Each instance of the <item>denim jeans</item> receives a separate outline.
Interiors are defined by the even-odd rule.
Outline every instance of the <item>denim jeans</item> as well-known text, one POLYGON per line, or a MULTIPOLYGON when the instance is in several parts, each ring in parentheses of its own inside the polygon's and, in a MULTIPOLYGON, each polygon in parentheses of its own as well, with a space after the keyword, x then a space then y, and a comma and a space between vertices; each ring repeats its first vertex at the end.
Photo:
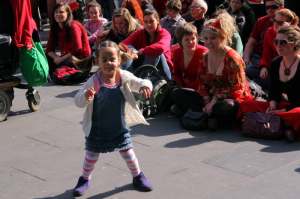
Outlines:
MULTIPOLYGON (((162 71, 165 75, 168 80, 170 80, 172 79, 171 72, 168 65, 166 58, 164 54, 162 54, 158 56, 150 56, 146 55, 138 56, 140 57, 136 60, 128 60, 122 65, 122 69, 132 71, 132 72, 138 67, 142 65, 146 65, 147 64, 155 66, 157 68, 159 64, 161 64, 163 71, 162 71)), ((131 46, 127 46, 130 48, 135 49, 131 46)))

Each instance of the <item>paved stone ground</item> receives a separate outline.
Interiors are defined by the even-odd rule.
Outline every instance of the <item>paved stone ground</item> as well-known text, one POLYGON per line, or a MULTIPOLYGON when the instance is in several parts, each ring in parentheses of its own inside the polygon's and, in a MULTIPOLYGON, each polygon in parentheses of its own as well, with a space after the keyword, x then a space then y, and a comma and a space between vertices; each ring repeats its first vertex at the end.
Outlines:
MULTIPOLYGON (((96 199, 108 198, 117 199, 151 198, 157 199, 299 199, 300 191, 299 187, 300 179, 299 143, 290 144, 284 141, 267 141, 244 138, 236 131, 206 132, 187 132, 180 127, 176 118, 163 114, 149 120, 151 126, 133 126, 133 138, 136 152, 145 173, 151 180, 154 186, 154 191, 149 193, 140 193, 133 190, 131 186, 131 176, 118 153, 111 153, 102 155, 95 170, 91 188, 83 198, 96 199)), ((8 120, 0 124, 1 137, 0 142, 0 198, 7 199, 63 199, 72 198, 71 189, 75 184, 80 173, 84 151, 84 140, 80 122, 84 111, 74 106, 73 98, 79 86, 57 86, 49 84, 38 89, 42 99, 42 106, 38 112, 32 113, 28 111, 27 102, 24 96, 25 90, 15 89, 16 96, 8 120)))
MULTIPOLYGON (((94 199, 138 199, 143 198, 148 199, 298 199, 300 194, 299 186, 300 182, 300 143, 291 144, 284 141, 267 141, 244 138, 236 131, 204 132, 188 132, 182 129, 178 123, 177 119, 167 114, 163 114, 149 119, 150 126, 134 126, 132 134, 136 152, 145 173, 150 179, 154 186, 154 191, 149 193, 140 193, 133 190, 131 184, 131 177, 125 164, 117 152, 102 155, 95 170, 91 188, 83 198, 94 199)), ((24 90, 16 89, 12 109, 7 121, 0 123, 0 199, 72 199, 71 190, 75 184, 80 173, 84 152, 84 138, 80 123, 84 111, 76 107, 73 102, 73 97, 80 86, 57 86, 49 84, 38 89, 42 99, 41 109, 37 112, 31 113, 28 108, 24 90)), ((44 45, 47 38, 47 32, 40 32, 44 45)))

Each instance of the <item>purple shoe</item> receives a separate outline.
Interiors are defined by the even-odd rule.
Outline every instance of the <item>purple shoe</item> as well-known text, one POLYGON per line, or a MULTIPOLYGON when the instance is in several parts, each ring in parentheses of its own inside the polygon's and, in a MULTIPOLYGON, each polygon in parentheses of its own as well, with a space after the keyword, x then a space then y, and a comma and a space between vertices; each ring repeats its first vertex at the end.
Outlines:
POLYGON ((153 190, 152 186, 150 182, 145 176, 142 171, 139 175, 133 178, 133 185, 136 190, 143 192, 148 192, 153 190))
POLYGON ((77 184, 73 190, 73 196, 75 197, 79 197, 83 195, 89 187, 90 185, 89 180, 84 179, 82 176, 78 179, 78 180, 77 184))

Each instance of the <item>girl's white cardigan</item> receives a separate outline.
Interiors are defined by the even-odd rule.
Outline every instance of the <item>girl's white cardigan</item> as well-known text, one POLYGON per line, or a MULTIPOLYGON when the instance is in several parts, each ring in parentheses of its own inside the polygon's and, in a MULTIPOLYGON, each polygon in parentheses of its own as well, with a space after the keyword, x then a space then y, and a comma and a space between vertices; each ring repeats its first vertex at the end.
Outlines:
MULTIPOLYGON (((139 92, 139 88, 146 86, 152 90, 152 85, 151 81, 144 79, 139 78, 135 76, 130 72, 124 70, 120 70, 121 82, 122 84, 120 88, 124 96, 126 102, 125 105, 125 120, 128 125, 145 124, 149 125, 143 116, 139 109, 132 92, 139 92)), ((93 87, 95 88, 94 83, 94 75, 88 79, 86 83, 82 86, 75 96, 74 100, 76 105, 81 108, 86 107, 82 123, 83 129, 85 136, 89 135, 91 127, 93 107, 93 101, 88 102, 85 97, 85 93, 87 89, 93 87)), ((104 115, 105 117, 105 112, 104 115)))

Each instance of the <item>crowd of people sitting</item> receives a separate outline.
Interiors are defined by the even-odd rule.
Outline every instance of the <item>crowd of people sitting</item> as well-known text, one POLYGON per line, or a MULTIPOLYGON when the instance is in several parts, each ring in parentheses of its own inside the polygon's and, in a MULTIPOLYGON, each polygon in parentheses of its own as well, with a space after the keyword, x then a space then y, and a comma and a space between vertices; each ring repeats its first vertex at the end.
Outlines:
POLYGON ((187 0, 175 0, 161 1, 137 0, 109 1, 114 3, 114 8, 108 15, 103 14, 112 6, 106 7, 107 1, 93 0, 85 1, 85 20, 79 21, 73 18, 74 7, 70 6, 70 1, 57 1, 52 9, 50 33, 46 51, 50 65, 51 78, 57 83, 62 83, 59 78, 67 73, 68 79, 62 82, 69 81, 73 83, 83 82, 82 70, 89 70, 93 57, 93 51, 102 41, 109 40, 118 44, 123 53, 127 55, 127 60, 123 62, 122 68, 133 72, 139 65, 150 64, 164 71, 166 81, 173 83, 169 96, 171 100, 170 111, 178 117, 182 117, 189 111, 201 112, 207 123, 206 128, 214 129, 240 121, 247 112, 266 112, 278 115, 283 121, 288 138, 300 134, 300 93, 296 90, 300 82, 300 39, 299 18, 293 10, 285 7, 284 0, 225 0, 221 1, 187 0), (258 99, 254 92, 250 87, 250 82, 258 86, 268 97, 264 99, 258 99), (266 14, 262 14, 262 7, 266 14))

